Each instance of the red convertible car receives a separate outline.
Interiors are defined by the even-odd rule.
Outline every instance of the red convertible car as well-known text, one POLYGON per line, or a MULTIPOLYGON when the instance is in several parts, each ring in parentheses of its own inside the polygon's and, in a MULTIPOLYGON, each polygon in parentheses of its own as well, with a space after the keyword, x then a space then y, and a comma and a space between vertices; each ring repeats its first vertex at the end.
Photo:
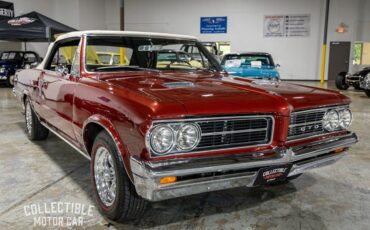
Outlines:
POLYGON ((69 33, 61 36, 51 45, 43 62, 35 69, 22 70, 16 74, 14 92, 24 109, 27 135, 32 140, 45 140, 50 130, 90 160, 94 193, 100 210, 109 218, 118 222, 142 216, 148 202, 243 186, 252 187, 294 179, 308 170, 333 163, 345 156, 349 147, 357 142, 357 136, 348 129, 352 121, 352 114, 349 108, 350 99, 336 91, 266 80, 253 80, 229 76, 195 37, 154 33, 106 31, 84 31, 69 33), (157 59, 162 50, 181 51, 182 46, 192 46, 199 54, 200 60, 176 59, 172 61, 157 59), (98 52, 115 52, 130 61, 108 65, 99 62, 98 52))

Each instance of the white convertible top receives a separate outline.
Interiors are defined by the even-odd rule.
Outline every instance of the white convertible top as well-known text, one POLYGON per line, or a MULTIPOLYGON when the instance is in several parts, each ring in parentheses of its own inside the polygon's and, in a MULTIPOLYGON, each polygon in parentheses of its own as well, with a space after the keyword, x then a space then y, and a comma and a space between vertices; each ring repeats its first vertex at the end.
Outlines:
POLYGON ((66 33, 59 36, 56 40, 57 41, 69 38, 76 37, 80 37, 83 35, 120 35, 125 36, 123 35, 131 36, 152 37, 176 38, 182 39, 186 39, 197 40, 197 38, 192 36, 175 34, 162 33, 144 32, 133 31, 129 31, 99 30, 87 30, 85 31, 78 31, 66 33))

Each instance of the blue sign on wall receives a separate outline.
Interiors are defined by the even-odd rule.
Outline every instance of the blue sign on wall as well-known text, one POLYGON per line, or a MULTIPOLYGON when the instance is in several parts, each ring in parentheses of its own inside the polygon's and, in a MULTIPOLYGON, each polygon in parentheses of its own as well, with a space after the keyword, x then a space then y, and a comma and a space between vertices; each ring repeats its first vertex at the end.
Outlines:
POLYGON ((227 33, 227 17, 201 17, 200 22, 200 33, 227 33))

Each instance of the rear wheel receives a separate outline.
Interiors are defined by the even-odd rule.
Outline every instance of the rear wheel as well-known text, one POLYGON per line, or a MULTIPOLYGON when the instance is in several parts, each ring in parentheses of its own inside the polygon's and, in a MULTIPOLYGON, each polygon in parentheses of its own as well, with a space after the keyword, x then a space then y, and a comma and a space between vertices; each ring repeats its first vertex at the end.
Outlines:
POLYGON ((337 88, 341 90, 346 90, 350 87, 348 86, 350 85, 346 84, 345 79, 345 75, 347 74, 343 73, 339 73, 336 78, 335 83, 337 88))
POLYGON ((91 167, 93 184, 93 188, 98 205, 101 212, 110 219, 114 221, 121 222, 134 219, 139 218, 144 214, 148 202, 142 198, 137 194, 134 186, 128 177, 124 168, 124 163, 121 158, 114 142, 108 134, 104 130, 97 135, 97 136, 94 142, 92 150, 91 167))
POLYGON ((370 90, 365 90, 366 95, 369 97, 370 97, 370 90))
POLYGON ((7 86, 10 87, 14 87, 14 81, 15 75, 9 75, 7 79, 7 86))
POLYGON ((38 118, 33 110, 29 100, 26 100, 25 105, 25 115, 26 131, 27 135, 30 140, 43 140, 47 138, 49 133, 48 129, 43 126, 40 122, 38 118))

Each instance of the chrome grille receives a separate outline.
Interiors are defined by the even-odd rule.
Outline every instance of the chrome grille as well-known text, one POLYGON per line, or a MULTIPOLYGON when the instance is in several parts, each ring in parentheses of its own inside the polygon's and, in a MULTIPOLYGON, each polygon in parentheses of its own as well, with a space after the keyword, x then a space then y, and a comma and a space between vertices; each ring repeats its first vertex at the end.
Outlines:
POLYGON ((316 110, 311 110, 296 112, 291 113, 290 123, 288 137, 288 139, 295 139, 312 135, 323 133, 324 131, 322 124, 322 121, 327 109, 320 109, 316 110))
POLYGON ((249 116, 244 117, 213 118, 211 119, 195 121, 201 127, 202 134, 200 142, 194 151, 210 150, 215 149, 226 148, 241 147, 246 146, 267 144, 271 142, 273 126, 273 118, 270 116, 249 116))

